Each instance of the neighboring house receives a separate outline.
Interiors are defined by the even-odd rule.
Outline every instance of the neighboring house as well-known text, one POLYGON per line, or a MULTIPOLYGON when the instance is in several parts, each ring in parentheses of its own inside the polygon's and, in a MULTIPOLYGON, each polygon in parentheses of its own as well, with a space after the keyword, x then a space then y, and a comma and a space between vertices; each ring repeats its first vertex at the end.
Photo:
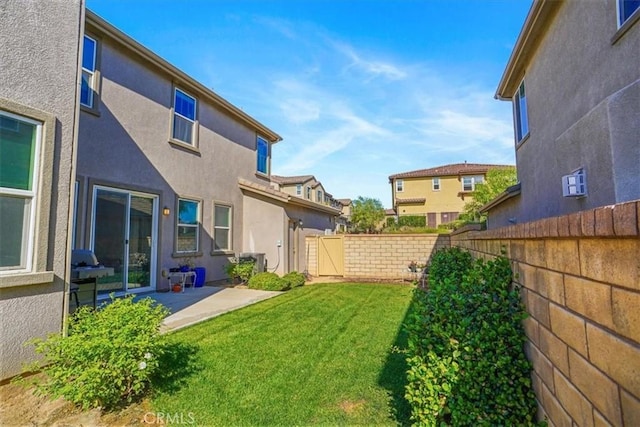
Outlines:
POLYGON ((206 269, 206 281, 226 279, 224 267, 233 256, 245 252, 265 253, 268 267, 277 266, 279 273, 286 272, 280 251, 288 249, 287 224, 280 214, 277 223, 247 222, 247 199, 244 188, 256 186, 268 187, 270 182, 271 146, 281 140, 279 135, 88 10, 83 41, 83 84, 80 98, 81 110, 79 124, 77 181, 78 191, 74 246, 94 250, 99 261, 116 272, 113 276, 99 279, 99 294, 147 291, 168 288, 167 270, 189 261, 206 269))
POLYGON ((484 207, 489 215, 488 223, 491 228, 586 210, 596 207, 640 199, 640 2, 620 0, 597 1, 556 1, 536 0, 532 6, 497 89, 496 98, 512 102, 515 128, 515 148, 519 185, 484 207), (586 179, 586 187, 579 186, 581 179, 586 179))
POLYGON ((33 346, 24 345, 28 339, 61 332, 66 310, 65 288, 70 276, 68 231, 71 212, 73 163, 76 141, 76 121, 79 80, 78 45, 83 9, 81 0, 45 1, 4 0, 1 7, 2 15, 0 29, 0 155, 0 381, 21 372, 23 363, 33 361, 35 357, 33 346))
POLYGON ((431 168, 400 173, 392 175, 388 178, 392 188, 393 209, 397 216, 425 216, 427 227, 435 227, 456 220, 462 211, 465 204, 472 199, 472 195, 476 184, 484 182, 487 171, 496 168, 509 168, 514 166, 465 163, 443 165, 431 168))
POLYGON ((350 231, 351 227, 351 218, 352 200, 348 198, 344 199, 337 199, 337 201, 341 207, 341 213, 337 220, 336 225, 336 232, 346 233, 350 231))

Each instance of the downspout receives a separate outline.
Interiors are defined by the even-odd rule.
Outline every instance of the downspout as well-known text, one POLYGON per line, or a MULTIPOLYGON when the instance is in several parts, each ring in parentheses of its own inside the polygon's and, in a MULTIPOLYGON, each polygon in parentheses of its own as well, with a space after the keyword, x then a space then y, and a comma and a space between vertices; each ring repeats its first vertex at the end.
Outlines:
POLYGON ((67 324, 69 308, 69 304, 71 265, 72 229, 74 221, 74 216, 72 207, 75 201, 76 196, 75 191, 75 185, 77 154, 80 110, 79 105, 79 89, 81 85, 81 71, 82 52, 85 18, 85 0, 80 0, 79 29, 77 40, 78 45, 77 48, 76 87, 74 101, 74 121, 72 137, 71 158, 71 167, 69 171, 69 196, 67 214, 67 238, 65 252, 64 289, 63 296, 62 331, 63 336, 67 336, 68 331, 67 324))

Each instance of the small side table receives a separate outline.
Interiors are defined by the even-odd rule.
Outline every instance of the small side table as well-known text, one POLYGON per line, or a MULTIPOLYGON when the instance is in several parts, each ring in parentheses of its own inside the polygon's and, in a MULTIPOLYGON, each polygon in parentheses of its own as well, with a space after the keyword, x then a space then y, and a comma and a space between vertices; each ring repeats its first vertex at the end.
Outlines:
POLYGON ((185 290, 186 279, 192 276, 192 287, 195 287, 195 283, 197 279, 197 273, 194 271, 188 271, 186 272, 169 272, 167 277, 170 281, 170 287, 174 283, 173 278, 179 278, 179 282, 181 286, 183 293, 185 290))

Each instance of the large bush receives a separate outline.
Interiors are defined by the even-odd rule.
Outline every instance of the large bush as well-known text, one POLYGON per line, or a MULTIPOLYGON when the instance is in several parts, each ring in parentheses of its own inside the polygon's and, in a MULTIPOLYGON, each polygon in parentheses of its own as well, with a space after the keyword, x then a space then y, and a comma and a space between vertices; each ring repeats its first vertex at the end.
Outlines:
POLYGON ((398 216, 398 226, 403 227, 401 226, 418 227, 426 227, 426 217, 423 215, 408 215, 404 216, 398 216))
POLYGON ((239 260, 235 259, 225 265, 225 272, 231 280, 238 280, 245 284, 254 274, 256 269, 256 261, 239 260))
POLYGON ((274 291, 283 291, 289 289, 289 283, 285 280, 274 273, 270 272, 264 272, 256 274, 250 278, 248 282, 248 286, 250 289, 254 289, 274 291))
POLYGON ((521 324, 526 314, 521 304, 518 291, 511 286, 512 275, 508 260, 502 256, 493 261, 472 261, 469 254, 454 248, 436 252, 431 263, 428 291, 415 290, 414 308, 406 324, 409 338, 408 342, 407 359, 409 365, 406 397, 412 408, 412 419, 419 425, 454 425, 459 426, 494 425, 521 425, 534 424, 536 405, 530 378, 531 367, 525 356, 523 348, 526 338, 521 324))
POLYGON ((152 376, 159 368, 159 360, 165 349, 164 342, 159 334, 159 327, 168 310, 160 305, 155 305, 149 297, 134 303, 132 296, 115 300, 97 311, 86 306, 79 308, 69 320, 67 338, 57 334, 51 335, 46 339, 33 340, 36 351, 44 356, 44 369, 45 377, 38 385, 38 390, 54 397, 62 397, 86 409, 97 407, 111 408, 122 403, 128 403, 146 392, 152 376))
POLYGON ((306 280, 304 274, 297 272, 293 271, 286 274, 281 278, 287 283, 287 287, 290 289, 297 287, 303 286, 306 280))

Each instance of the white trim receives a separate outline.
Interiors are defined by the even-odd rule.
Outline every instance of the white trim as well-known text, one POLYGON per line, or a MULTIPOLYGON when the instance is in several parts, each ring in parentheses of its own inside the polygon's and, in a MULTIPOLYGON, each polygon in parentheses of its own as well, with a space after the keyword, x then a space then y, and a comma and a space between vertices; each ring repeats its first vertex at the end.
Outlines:
POLYGON ((512 99, 513 105, 513 109, 515 130, 514 134, 516 141, 516 145, 520 144, 528 137, 530 132, 529 119, 528 106, 526 100, 527 98, 525 81, 526 80, 522 79, 512 99), (522 110, 520 107, 520 102, 521 98, 520 93, 522 87, 524 91, 524 102, 526 121, 526 132, 522 132, 522 110), (523 133, 520 136, 519 133, 523 133))
POLYGON ((636 14, 640 13, 640 7, 636 8, 624 21, 622 20, 621 5, 624 0, 617 0, 616 2, 617 28, 619 29, 624 26, 624 24, 632 19, 636 14))
POLYGON ((395 182, 395 193, 404 192, 404 180, 402 179, 396 179, 395 182), (398 185, 399 183, 400 185, 400 186, 398 185), (398 188, 401 187, 400 189, 398 188))
MULTIPOLYGON (((87 72, 91 77, 88 83, 89 87, 89 103, 83 103, 80 96, 80 104, 89 108, 93 108, 94 106, 95 79, 96 65, 97 61, 98 41, 95 39, 85 34, 83 37, 83 49, 81 63, 82 65, 83 61, 85 52, 84 51, 84 38, 90 39, 94 43, 92 63, 92 69, 90 70, 82 66, 81 69, 82 73, 87 72)), ((82 93, 80 89, 80 94, 82 93)))
POLYGON ((174 230, 175 242, 175 253, 178 254, 186 254, 184 255, 200 252, 200 233, 201 215, 202 207, 201 209, 202 201, 200 200, 192 199, 184 197, 177 197, 177 208, 175 226, 174 230), (193 250, 184 251, 180 251, 178 247, 178 231, 179 227, 196 228, 196 248, 193 250), (191 224, 184 224, 180 223, 179 216, 179 211, 180 201, 192 202, 197 204, 196 219, 197 223, 195 225, 191 224))
POLYGON ((0 274, 11 274, 29 272, 33 272, 35 248, 36 224, 37 208, 39 196, 39 184, 41 177, 40 165, 41 161, 40 157, 42 150, 43 123, 26 117, 8 112, 4 110, 0 110, 0 114, 13 119, 35 126, 35 146, 33 149, 33 168, 31 172, 31 190, 26 190, 14 189, 6 187, 0 187, 0 195, 16 196, 28 200, 28 215, 24 215, 23 220, 23 244, 26 243, 26 247, 21 247, 21 259, 24 258, 24 267, 22 264, 23 259, 19 268, 12 268, 6 267, 0 269, 0 274))
POLYGON ((214 246, 212 250, 215 252, 219 252, 232 251, 234 246, 233 243, 233 205, 228 203, 213 201, 213 240, 214 246), (216 249, 215 244, 215 233, 217 229, 223 230, 227 230, 228 234, 228 247, 224 248, 216 249), (223 207, 228 209, 228 218, 229 224, 227 227, 221 226, 216 226, 216 207, 223 207))
POLYGON ((432 191, 440 191, 441 187, 440 177, 432 177, 432 191), (437 187, 439 188, 436 188, 436 184, 437 182, 437 187))
POLYGON ((196 147, 196 127, 198 108, 198 102, 197 98, 191 95, 183 90, 179 88, 174 86, 173 107, 173 114, 171 124, 171 138, 194 147, 196 147), (179 92, 188 98, 192 99, 194 103, 194 115, 193 119, 187 117, 177 112, 176 108, 176 104, 177 92, 179 92), (191 142, 185 141, 181 139, 175 135, 175 120, 176 116, 181 118, 191 123, 192 124, 191 133, 191 142))

